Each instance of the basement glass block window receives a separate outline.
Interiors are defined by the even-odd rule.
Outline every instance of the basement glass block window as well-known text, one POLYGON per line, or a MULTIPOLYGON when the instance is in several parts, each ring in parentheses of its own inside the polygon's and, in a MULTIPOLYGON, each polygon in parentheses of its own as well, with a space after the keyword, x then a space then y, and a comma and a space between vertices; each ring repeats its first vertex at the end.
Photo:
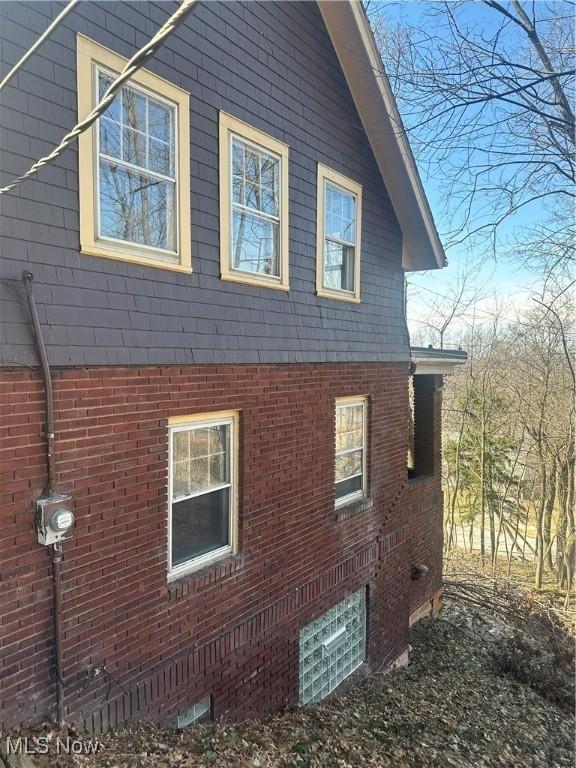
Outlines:
POLYGON ((336 506, 342 505, 365 495, 366 487, 365 445, 366 441, 366 399, 346 399, 336 400, 335 455, 335 490, 336 506))
POLYGON ((224 419, 207 420, 196 423, 173 426, 170 432, 170 571, 174 573, 207 562, 232 551, 233 475, 232 463, 234 458, 232 450, 234 421, 232 417, 224 419))
POLYGON ((208 721, 211 716, 211 697, 209 695, 192 706, 193 707, 179 715, 176 720, 175 727, 178 729, 182 729, 186 727, 208 721))
POLYGON ((366 591, 362 588, 331 609, 322 616, 305 626, 300 634, 299 683, 299 698, 302 705, 318 702, 329 694, 355 670, 363 663, 365 655, 366 635, 366 591))
MULTIPOLYGON (((175 125, 176 111, 175 106, 130 85, 123 86, 98 123, 98 237, 141 245, 170 253, 176 253, 177 232, 176 197, 175 125)), ((104 96, 114 77, 98 69, 98 99, 104 96)))

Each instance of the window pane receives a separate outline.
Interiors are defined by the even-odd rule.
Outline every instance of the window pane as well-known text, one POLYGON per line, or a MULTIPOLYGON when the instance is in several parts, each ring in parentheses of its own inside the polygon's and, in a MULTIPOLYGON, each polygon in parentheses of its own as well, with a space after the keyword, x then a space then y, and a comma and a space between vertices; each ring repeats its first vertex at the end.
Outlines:
POLYGON ((335 498, 339 499, 362 490, 362 475, 339 482, 335 483, 335 498))
POLYGON ((362 474, 362 459, 363 451, 359 450, 336 456, 335 471, 335 478, 337 482, 355 475, 362 474))
POLYGON ((121 153, 120 134, 121 129, 120 124, 106 118, 102 118, 99 125, 100 137, 100 152, 115 158, 121 158, 121 153))
POLYGON ((363 429, 361 427, 347 431, 343 430, 336 433, 336 450, 341 451, 353 448, 363 448, 363 429))
POLYGON ((221 484, 228 481, 227 475, 226 454, 223 453, 210 456, 210 485, 213 486, 221 484))
POLYGON ((256 210, 262 210, 261 199, 261 189, 259 185, 247 180, 245 187, 245 205, 256 210))
POLYGON ((148 119, 149 123, 148 128, 150 136, 168 143, 172 143, 171 126, 171 108, 153 101, 149 99, 148 110, 148 119))
POLYGON ((351 244, 355 244, 356 236, 355 212, 356 200, 353 194, 334 186, 326 181, 325 192, 325 232, 326 236, 333 237, 347 242, 351 244))
POLYGON ((275 158, 269 155, 261 154, 261 185, 274 192, 277 192, 279 187, 279 161, 275 158))
POLYGON ((326 288, 337 290, 354 291, 354 248, 350 246, 346 246, 327 239, 326 238, 324 248, 324 270, 323 283, 326 288))
POLYGON ((123 158, 126 162, 146 168, 146 136, 139 132, 123 125, 122 129, 123 149, 123 158))
POLYGON ((336 432, 351 431, 357 429, 362 428, 364 416, 364 407, 362 403, 354 403, 354 404, 338 406, 336 409, 336 432))
POLYGON ((229 427, 225 425, 213 427, 210 428, 210 450, 211 454, 216 454, 229 451, 229 443, 230 431, 229 427))
POLYGON ((244 191, 244 184, 241 178, 235 177, 233 179, 233 202, 243 205, 245 204, 244 191))
POLYGON ((188 461, 189 457, 190 431, 177 431, 173 433, 172 440, 173 461, 188 461))
POLYGON ((233 164, 232 171, 234 175, 242 177, 244 176, 244 144, 235 138, 233 138, 232 153, 232 162, 233 164))
POLYGON ((259 212, 264 212, 277 217, 279 213, 279 187, 280 159, 264 151, 244 143, 235 136, 232 141, 232 167, 233 201, 259 212))
POLYGON ((122 120, 123 124, 140 131, 146 133, 147 129, 146 110, 146 97, 139 93, 128 87, 124 86, 122 89, 122 120))
MULTIPOLYGON (((113 78, 102 72, 98 72, 98 96, 100 101, 102 99, 113 81, 113 78)), ((104 116, 112 119, 116 121, 120 121, 120 96, 118 93, 104 114, 104 116)))
POLYGON ((193 492, 208 488, 211 485, 209 477, 209 457, 201 457, 203 458, 191 459, 190 464, 190 492, 193 492))
POLYGON ((233 264, 234 268, 261 274, 279 276, 278 249, 278 224, 258 216, 235 210, 233 214, 233 264))
POLYGON ((173 480, 173 498, 180 498, 230 481, 229 459, 229 448, 230 428, 227 424, 218 426, 193 428, 173 432, 172 444, 173 480))
POLYGON ((172 566, 176 566, 230 544, 230 488, 226 488, 172 504, 172 566))
POLYGON ((210 452, 209 439, 209 428, 189 429, 190 439, 190 455, 192 458, 201 457, 208 457, 210 452))
POLYGON ((189 473, 189 460, 174 462, 173 465, 173 472, 172 495, 173 499, 180 498, 189 494, 190 490, 189 473))
POLYGON ((246 146, 245 150, 244 159, 244 173, 246 181, 258 185, 260 184, 260 157, 258 152, 254 148, 246 146))
POLYGON ((155 172, 165 175, 171 175, 172 171, 170 145, 149 137, 148 144, 149 150, 148 165, 149 169, 155 172))
POLYGON ((100 164, 100 187, 99 194, 100 216, 100 235, 173 251, 175 250, 174 183, 159 180, 112 164, 101 159, 100 164))

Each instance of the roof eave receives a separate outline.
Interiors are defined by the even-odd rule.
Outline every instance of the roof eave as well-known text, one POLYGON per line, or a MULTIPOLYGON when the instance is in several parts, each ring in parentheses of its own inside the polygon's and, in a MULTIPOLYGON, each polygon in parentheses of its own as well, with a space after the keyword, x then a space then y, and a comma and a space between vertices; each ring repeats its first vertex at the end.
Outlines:
POLYGON ((432 374, 449 375, 455 373, 457 367, 466 363, 468 356, 466 352, 462 350, 447 350, 431 348, 417 347, 411 347, 411 358, 413 366, 413 373, 417 375, 432 374))
POLYGON ((364 128, 389 194, 403 234, 402 264, 406 271, 436 269, 446 266, 446 259, 387 76, 384 72, 379 52, 363 8, 358 0, 339 2, 332 0, 318 0, 318 6, 338 57, 364 128))

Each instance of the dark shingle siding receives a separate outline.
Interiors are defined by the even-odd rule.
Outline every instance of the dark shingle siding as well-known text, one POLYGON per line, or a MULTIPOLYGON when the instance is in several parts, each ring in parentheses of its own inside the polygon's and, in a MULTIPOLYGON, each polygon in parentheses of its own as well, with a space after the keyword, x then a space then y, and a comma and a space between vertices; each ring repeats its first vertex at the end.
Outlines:
MULTIPOLYGON (((19 281, 23 267, 33 271, 40 317, 45 326, 50 361, 56 365, 149 364, 232 362, 298 362, 408 359, 408 345, 402 313, 403 289, 400 231, 344 77, 315 4, 310 2, 201 3, 149 63, 148 68, 191 93, 191 177, 193 275, 186 275, 79 254, 77 149, 74 145, 52 165, 2 200, 2 277, 19 281), (290 147, 290 294, 219 280, 218 109, 225 110, 286 142, 290 147), (315 297, 316 162, 321 161, 363 184, 362 257, 362 304, 356 305, 315 297)), ((79 4, 5 91, 0 109, 2 181, 8 181, 49 150, 76 121, 76 32, 83 33, 123 55, 132 56, 176 7, 176 3, 90 3, 79 4)), ((4 73, 59 12, 53 3, 4 2, 0 6, 4 73)), ((2 363, 36 363, 24 308, 1 283, 2 363)))

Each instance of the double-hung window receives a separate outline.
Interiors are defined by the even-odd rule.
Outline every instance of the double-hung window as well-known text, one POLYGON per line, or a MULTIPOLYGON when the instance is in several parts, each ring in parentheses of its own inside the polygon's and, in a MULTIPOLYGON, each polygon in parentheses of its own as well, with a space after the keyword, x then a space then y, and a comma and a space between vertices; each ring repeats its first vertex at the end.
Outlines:
POLYGON ((239 121, 225 113, 220 112, 220 201, 221 255, 221 275, 223 279, 287 290, 288 286, 288 147, 270 136, 239 121))
MULTIPOLYGON (((81 250, 85 253, 183 271, 190 271, 190 232, 188 95, 175 86, 144 70, 140 70, 117 91, 111 104, 90 129, 81 134, 79 142, 81 250)), ((82 36, 78 36, 78 86, 79 114, 81 119, 103 98, 126 62, 123 58, 82 36)))
POLYGON ((367 402, 365 397, 359 398, 339 398, 336 402, 335 445, 335 498, 337 507, 365 496, 367 487, 366 468, 366 438, 367 402))
POLYGON ((318 168, 317 233, 317 295, 325 297, 356 302, 360 301, 360 247, 362 196, 362 189, 359 184, 320 164, 318 168))
POLYGON ((236 534, 235 529, 236 413, 231 412, 170 420, 169 473, 169 572, 173 577, 234 552, 236 534))

